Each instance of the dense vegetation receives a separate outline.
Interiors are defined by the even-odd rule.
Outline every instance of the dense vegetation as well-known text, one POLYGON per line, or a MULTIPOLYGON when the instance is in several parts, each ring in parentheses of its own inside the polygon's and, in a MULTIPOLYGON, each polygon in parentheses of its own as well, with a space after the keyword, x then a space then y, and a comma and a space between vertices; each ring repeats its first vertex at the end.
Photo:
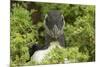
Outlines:
POLYGON ((95 6, 93 5, 79 5, 65 4, 61 4, 43 3, 27 2, 23 2, 13 1, 11 3, 11 12, 10 17, 11 22, 10 23, 11 27, 10 38, 11 46, 10 44, 11 52, 11 66, 14 67, 17 65, 30 65, 39 64, 32 61, 31 61, 27 63, 25 62, 29 59, 29 55, 28 51, 29 47, 35 43, 42 44, 44 44, 44 31, 43 20, 46 13, 51 10, 58 10, 62 12, 64 16, 65 22, 64 32, 66 43, 66 48, 55 48, 57 49, 52 50, 46 58, 41 64, 53 64, 64 63, 65 58, 67 58, 68 61, 73 62, 88 62, 95 61, 95 6), (58 50, 60 49, 60 51, 58 50))

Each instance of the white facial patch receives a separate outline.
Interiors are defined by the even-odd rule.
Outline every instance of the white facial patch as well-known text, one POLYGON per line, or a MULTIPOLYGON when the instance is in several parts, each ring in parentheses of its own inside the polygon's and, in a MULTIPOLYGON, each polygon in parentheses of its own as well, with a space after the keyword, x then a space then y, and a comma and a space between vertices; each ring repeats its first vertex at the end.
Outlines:
MULTIPOLYGON (((63 19, 63 23, 64 23, 62 27, 62 29, 59 29, 56 24, 54 26, 52 30, 48 28, 49 27, 45 24, 47 23, 46 20, 44 20, 44 22, 45 32, 49 35, 54 38, 58 38, 59 36, 63 34, 64 24, 65 26, 65 22, 63 19)), ((47 13, 45 16, 45 19, 48 17, 47 13)), ((62 15, 60 16, 64 19, 64 16, 62 15)))

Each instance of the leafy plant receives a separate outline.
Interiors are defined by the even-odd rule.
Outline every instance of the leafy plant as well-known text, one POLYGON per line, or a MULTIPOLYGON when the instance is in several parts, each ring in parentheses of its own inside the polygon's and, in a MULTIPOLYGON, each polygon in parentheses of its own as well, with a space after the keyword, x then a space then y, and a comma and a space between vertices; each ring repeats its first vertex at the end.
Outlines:
MULTIPOLYGON (((45 35, 43 22, 44 18, 44 15, 48 13, 48 11, 53 10, 57 10, 61 11, 64 16, 65 21, 64 32, 65 38, 65 42, 66 48, 56 48, 54 49, 49 53, 41 64, 52 64, 65 63, 66 60, 66 58, 68 63, 75 62, 80 62, 95 61, 95 6, 93 5, 81 5, 67 4, 45 3, 27 2, 15 1, 11 3, 11 7, 10 22, 11 27, 10 28, 11 32, 10 33, 10 48, 11 54, 11 66, 14 67, 17 65, 34 65, 39 64, 33 61, 28 62, 26 62, 29 58, 29 54, 28 49, 30 48, 27 48, 31 46, 35 43, 44 44, 44 37, 45 35), (37 24, 32 24, 32 21, 37 20, 31 17, 33 16, 30 16, 36 14, 33 12, 37 12, 36 16, 39 12, 41 16, 42 15, 43 16, 39 18, 43 19, 37 22, 35 23, 37 24), (30 5, 32 6, 29 6, 30 5)), ((37 19, 39 19, 38 17, 37 19)))

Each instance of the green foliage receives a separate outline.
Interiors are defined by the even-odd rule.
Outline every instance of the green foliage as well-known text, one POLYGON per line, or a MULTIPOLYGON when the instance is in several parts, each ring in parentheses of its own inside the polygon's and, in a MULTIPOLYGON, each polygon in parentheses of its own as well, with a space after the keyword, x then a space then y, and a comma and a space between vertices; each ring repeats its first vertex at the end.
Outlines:
POLYGON ((66 58, 67 60, 67 62, 70 63, 75 62, 73 63, 78 62, 84 62, 88 60, 89 56, 90 55, 84 54, 78 51, 78 47, 72 47, 70 48, 65 48, 67 49, 62 48, 58 48, 54 49, 48 54, 46 58, 43 62, 45 64, 51 64, 49 63, 53 64, 57 63, 55 64, 64 63, 65 61, 66 58))
POLYGON ((94 12, 95 14, 94 7, 95 6, 86 6, 88 7, 84 8, 83 12, 84 10, 84 13, 87 13, 82 15, 84 16, 79 16, 77 17, 75 22, 72 24, 66 24, 65 27, 65 32, 66 30, 65 34, 68 47, 69 46, 78 46, 79 47, 79 51, 83 53, 87 53, 86 54, 88 53, 90 55, 90 59, 89 57, 88 61, 94 61, 95 59, 95 21, 94 18, 95 18, 94 14, 95 16, 94 12))
POLYGON ((30 17, 30 13, 25 9, 18 4, 15 4, 12 6, 16 7, 12 9, 11 16, 11 47, 10 45, 11 49, 11 58, 12 62, 18 65, 21 65, 27 62, 25 61, 29 59, 28 47, 28 44, 32 42, 34 43, 36 41, 35 38, 36 31, 34 29, 36 28, 32 26, 32 23, 30 17))
POLYGON ((43 44, 44 42, 44 30, 43 21, 40 21, 35 24, 32 24, 32 20, 36 20, 30 16, 35 13, 33 12, 38 12, 44 15, 49 11, 52 10, 59 10, 63 13, 65 21, 64 33, 65 37, 65 44, 67 48, 56 48, 54 49, 49 53, 41 64, 53 64, 64 63, 65 59, 67 58, 69 63, 74 62, 80 62, 95 61, 95 6, 91 5, 79 5, 65 4, 61 4, 43 3, 37 3, 19 2, 14 2, 16 3, 12 3, 11 13, 10 18, 11 16, 10 23, 11 27, 10 38, 11 43, 10 41, 11 61, 11 67, 15 67, 17 65, 34 65, 39 63, 37 63, 33 61, 31 61, 27 63, 26 62, 29 58, 28 47, 37 42, 38 43, 43 44), (31 8, 32 9, 28 10, 30 7, 28 6, 28 4, 31 4, 31 8))

